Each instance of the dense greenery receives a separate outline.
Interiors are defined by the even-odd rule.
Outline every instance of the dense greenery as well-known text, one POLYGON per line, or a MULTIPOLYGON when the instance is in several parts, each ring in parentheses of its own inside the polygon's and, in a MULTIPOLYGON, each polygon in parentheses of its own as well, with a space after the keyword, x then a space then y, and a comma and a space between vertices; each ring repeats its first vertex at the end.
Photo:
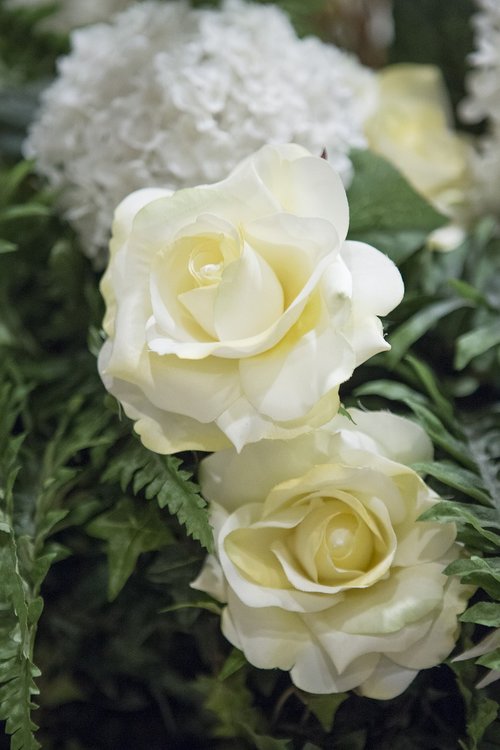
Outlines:
MULTIPOLYGON (((253 669, 220 635, 218 605, 189 588, 212 541, 206 506, 195 484, 198 455, 191 453, 170 459, 146 452, 111 398, 107 397, 96 371, 102 313, 97 274, 85 260, 70 229, 56 215, 53 197, 18 152, 40 80, 53 72, 55 59, 68 42, 34 30, 36 12, 10 13, 0 5, 0 57, 9 71, 9 84, 0 96, 0 716, 6 724, 0 747, 26 750, 40 746, 64 750, 196 748, 278 750, 361 749, 492 750, 500 745, 499 682, 480 692, 474 686, 485 670, 471 662, 450 663, 422 673, 402 696, 383 703, 352 695, 312 696, 295 689, 285 673, 253 669), (18 42, 29 34, 30 45, 18 42)), ((500 625, 500 242, 488 217, 479 222, 459 248, 448 254, 433 253, 424 246, 427 234, 445 221, 386 162, 367 153, 355 154, 356 178, 350 190, 351 237, 372 242, 391 256, 400 267, 407 288, 404 301, 385 323, 393 349, 362 366, 342 393, 344 404, 387 408, 418 420, 432 438, 436 451, 434 462, 416 466, 444 498, 426 517, 456 523, 470 556, 451 565, 448 572, 479 587, 465 615, 459 651, 500 625)), ((307 30, 326 3, 314 3, 314 12, 305 23, 302 3, 281 2, 307 30)), ((396 2, 398 28, 411 17, 411 2, 396 2)), ((398 35, 394 56, 411 59, 410 43, 398 35)), ((499 668, 499 654, 495 651, 480 663, 499 668)), ((454 1, 439 4, 453 15, 454 1)), ((470 42, 461 28, 459 46, 470 42)), ((432 3, 419 3, 430 15, 432 3)))

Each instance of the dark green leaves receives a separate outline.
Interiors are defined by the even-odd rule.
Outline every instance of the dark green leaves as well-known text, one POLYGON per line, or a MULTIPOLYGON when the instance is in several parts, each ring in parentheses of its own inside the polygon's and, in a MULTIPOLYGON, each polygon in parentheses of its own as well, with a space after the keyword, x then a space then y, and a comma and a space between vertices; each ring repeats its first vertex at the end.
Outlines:
POLYGON ((446 220, 420 195, 410 186, 402 175, 383 158, 367 151, 356 151, 351 153, 355 176, 348 192, 350 211, 350 223, 349 238, 366 242, 373 245, 389 255, 399 265, 424 244, 426 238, 431 231, 445 224, 446 220))
POLYGON ((191 481, 189 472, 181 469, 181 462, 178 458, 157 455, 146 450, 138 442, 131 440, 109 468, 104 477, 104 481, 119 481, 124 491, 130 484, 135 494, 142 490, 148 500, 155 499, 161 509, 167 507, 171 514, 175 514, 181 524, 185 525, 188 534, 199 541, 208 550, 212 549, 213 541, 211 528, 209 524, 205 501, 199 494, 196 485, 191 481))
POLYGON ((142 504, 137 500, 124 498, 115 505, 113 509, 95 518, 87 527, 87 533, 106 541, 109 569, 109 580, 108 593, 110 601, 116 597, 135 568, 138 557, 141 553, 159 549, 173 541, 172 534, 166 525, 157 507, 152 504, 142 504))

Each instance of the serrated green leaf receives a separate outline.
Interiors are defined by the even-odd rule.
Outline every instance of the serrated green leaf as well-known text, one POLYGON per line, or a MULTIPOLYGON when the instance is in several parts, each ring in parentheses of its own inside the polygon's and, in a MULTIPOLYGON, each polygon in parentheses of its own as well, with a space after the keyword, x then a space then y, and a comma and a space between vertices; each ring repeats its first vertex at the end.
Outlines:
POLYGON ((173 541, 172 533, 164 524, 162 517, 156 506, 149 503, 145 505, 127 498, 122 498, 113 509, 104 513, 93 520, 86 528, 87 532, 91 535, 106 541, 109 569, 109 576, 108 595, 110 600, 115 599, 134 570, 139 555, 146 552, 160 549, 173 541))
POLYGON ((213 539, 212 530, 208 520, 207 503, 200 495, 197 487, 191 480, 191 475, 181 468, 181 462, 178 458, 150 453, 134 440, 129 443, 105 473, 103 481, 119 481, 123 491, 131 484, 135 494, 143 490, 147 499, 155 499, 160 508, 167 507, 170 513, 176 515, 180 523, 186 527, 187 533, 197 540, 209 551, 213 551, 213 539))
POLYGON ((434 461, 432 462, 419 462, 412 465, 412 468, 420 474, 426 474, 432 476, 448 486, 458 490, 471 497, 486 506, 493 506, 493 502, 486 491, 479 486, 481 484, 477 475, 453 463, 445 461, 434 461))
POLYGON ((459 577, 463 583, 469 583, 473 585, 481 587, 495 599, 500 599, 500 558, 490 558, 484 559, 473 555, 468 559, 461 558, 454 561, 448 565, 444 572, 448 575, 455 575, 459 577))
POLYGON ((500 511, 500 403, 491 404, 486 412, 469 414, 462 427, 467 443, 467 447, 477 467, 482 483, 488 491, 499 513, 500 511))
POLYGON ((500 548, 500 535, 494 532, 488 531, 488 527, 500 529, 500 523, 496 511, 492 509, 446 500, 437 503, 427 510, 420 516, 419 520, 424 521, 438 521, 444 523, 452 522, 460 526, 466 524, 471 526, 483 537, 487 539, 500 548))
POLYGON ((478 602, 470 607, 458 617, 463 622, 469 622, 491 627, 500 627, 500 603, 496 602, 478 602))
POLYGON ((456 341, 454 365, 457 370, 462 370, 476 357, 484 353, 494 347, 500 345, 500 321, 498 318, 488 324, 478 327, 460 336, 456 341))

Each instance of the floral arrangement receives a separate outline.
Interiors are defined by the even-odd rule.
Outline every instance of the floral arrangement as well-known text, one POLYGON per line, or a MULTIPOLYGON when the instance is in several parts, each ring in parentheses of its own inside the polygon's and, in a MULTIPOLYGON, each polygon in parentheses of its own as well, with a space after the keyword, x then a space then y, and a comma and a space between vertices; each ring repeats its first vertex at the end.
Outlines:
POLYGON ((0 716, 5 746, 14 750, 147 748, 265 750, 424 748, 490 750, 500 745, 500 468, 500 245, 496 194, 499 12, 495 1, 468 0, 419 8, 420 54, 412 47, 415 6, 401 0, 360 3, 226 0, 206 4, 181 0, 76 4, 5 0, 0 6, 0 564, 0 716), (435 33, 445 40, 438 56, 435 33))

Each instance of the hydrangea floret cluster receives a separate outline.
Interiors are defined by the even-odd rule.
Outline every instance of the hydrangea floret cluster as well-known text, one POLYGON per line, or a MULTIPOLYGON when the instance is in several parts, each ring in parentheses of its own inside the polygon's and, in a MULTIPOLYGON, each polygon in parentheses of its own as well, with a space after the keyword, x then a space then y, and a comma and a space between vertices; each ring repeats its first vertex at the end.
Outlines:
POLYGON ((112 214, 117 204, 134 189, 157 186, 175 189, 222 180, 241 159, 267 143, 297 142, 319 156, 326 147, 329 160, 346 180, 351 172, 348 150, 367 146, 362 126, 375 98, 375 75, 351 56, 314 38, 298 39, 286 14, 276 7, 226 0, 219 9, 192 9, 186 0, 172 3, 146 2, 131 7, 108 24, 78 30, 72 35, 72 53, 60 62, 58 79, 45 93, 40 114, 26 145, 26 155, 37 157, 37 168, 60 193, 60 205, 81 236, 84 251, 104 262, 112 214))
POLYGON ((46 7, 57 5, 55 12, 41 21, 40 26, 43 30, 66 33, 76 28, 109 20, 115 14, 131 6, 135 0, 60 0, 55 3, 48 0, 5 0, 5 7, 12 10, 17 9, 46 7))

